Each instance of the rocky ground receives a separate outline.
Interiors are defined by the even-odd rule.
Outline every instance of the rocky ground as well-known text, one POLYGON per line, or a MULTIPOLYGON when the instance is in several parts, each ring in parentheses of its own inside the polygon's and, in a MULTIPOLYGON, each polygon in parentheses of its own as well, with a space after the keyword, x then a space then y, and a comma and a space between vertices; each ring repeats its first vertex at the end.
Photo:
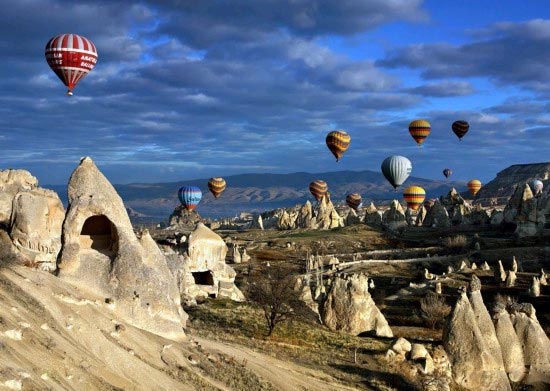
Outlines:
POLYGON ((15 390, 250 390, 340 390, 353 389, 321 371, 270 356, 239 344, 217 341, 196 336, 190 330, 185 341, 174 342, 136 328, 113 317, 111 310, 103 297, 98 297, 63 282, 51 274, 19 266, 11 266, 0 269, 0 389, 15 390))

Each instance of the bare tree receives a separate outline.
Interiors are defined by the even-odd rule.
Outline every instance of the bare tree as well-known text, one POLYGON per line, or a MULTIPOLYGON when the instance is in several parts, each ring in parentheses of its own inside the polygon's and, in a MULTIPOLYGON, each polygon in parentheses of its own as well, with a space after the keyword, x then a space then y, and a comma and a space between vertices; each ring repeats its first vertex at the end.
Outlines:
POLYGON ((442 323, 449 314, 451 310, 450 306, 446 304, 444 298, 436 293, 430 291, 420 302, 421 306, 420 312, 422 317, 433 330, 437 325, 442 323))
POLYGON ((247 292, 248 299, 260 306, 263 311, 264 317, 268 331, 268 337, 272 334, 277 325, 289 319, 302 313, 304 304, 300 299, 300 293, 297 289, 297 278, 291 269, 277 264, 272 264, 272 266, 265 266, 254 268, 254 276, 248 285, 247 292))

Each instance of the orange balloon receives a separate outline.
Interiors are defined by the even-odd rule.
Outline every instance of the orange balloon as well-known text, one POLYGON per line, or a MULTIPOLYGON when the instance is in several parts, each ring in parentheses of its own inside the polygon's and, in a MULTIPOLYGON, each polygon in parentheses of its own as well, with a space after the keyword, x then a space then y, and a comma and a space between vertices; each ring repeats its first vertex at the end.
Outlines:
POLYGON ((430 134, 431 126, 429 122, 425 120, 414 120, 409 125, 409 131, 411 135, 416 141, 418 146, 422 145, 426 138, 430 134))
POLYGON ((422 187, 416 186, 410 186, 404 190, 403 196, 409 208, 416 210, 422 205, 426 195, 425 191, 422 187))
POLYGON ((342 130, 336 130, 329 133, 326 137, 326 142, 327 146, 336 158, 336 161, 339 161, 344 152, 348 149, 351 139, 348 133, 342 130))
POLYGON ((321 180, 316 180, 312 182, 311 182, 309 186, 309 189, 311 193, 319 203, 322 198, 328 191, 328 186, 326 182, 321 180))
POLYGON ((216 198, 217 198, 222 194, 226 187, 226 182, 223 178, 219 177, 214 177, 210 179, 208 183, 208 187, 210 191, 214 196, 216 198))
POLYGON ((478 193, 482 186, 482 182, 476 179, 471 179, 467 184, 467 186, 471 194, 474 196, 478 193))

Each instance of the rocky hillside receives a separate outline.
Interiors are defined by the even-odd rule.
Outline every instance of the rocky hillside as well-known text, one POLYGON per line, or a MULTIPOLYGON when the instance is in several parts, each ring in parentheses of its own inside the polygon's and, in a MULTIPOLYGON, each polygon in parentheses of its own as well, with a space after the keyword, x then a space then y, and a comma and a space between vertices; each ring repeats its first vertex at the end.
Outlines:
POLYGON ((513 165, 497 173, 496 178, 484 185, 478 193, 478 198, 505 197, 510 197, 513 193, 517 185, 522 185, 534 179, 542 180, 546 189, 550 186, 550 162, 544 162, 546 163, 526 164, 519 164, 513 165))
MULTIPOLYGON (((316 370, 278 359, 242 346, 195 337, 189 332, 185 341, 175 342, 137 328, 112 315, 112 304, 106 303, 104 297, 94 295, 65 282, 49 273, 20 266, 5 266, 0 258, 0 389, 13 390, 245 390, 295 390, 312 389, 324 391, 333 390, 351 390, 332 377, 316 370)), ((0 234, 0 251, 2 238, 0 234)))

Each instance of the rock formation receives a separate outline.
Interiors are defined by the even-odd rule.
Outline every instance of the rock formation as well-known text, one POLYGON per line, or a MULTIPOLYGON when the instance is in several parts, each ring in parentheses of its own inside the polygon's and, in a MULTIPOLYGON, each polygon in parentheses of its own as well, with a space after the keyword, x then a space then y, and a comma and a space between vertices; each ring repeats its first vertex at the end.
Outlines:
POLYGON ((433 205, 429 210, 426 215, 423 222, 423 226, 427 227, 442 228, 446 228, 450 227, 451 223, 449 217, 448 212, 440 201, 441 200, 436 200, 433 205))
POLYGON ((61 249, 61 234, 65 211, 61 201, 56 193, 50 190, 38 188, 19 191, 14 197, 13 202, 9 233, 13 243, 19 252, 34 265, 39 269, 51 272, 55 271, 57 267, 56 263, 58 254, 61 249))
POLYGON ((484 389, 489 390, 511 390, 503 365, 498 367, 488 347, 484 336, 477 323, 476 314, 463 289, 454 307, 450 318, 444 330, 443 344, 451 362, 454 381, 465 389, 474 390, 484 389))
POLYGON ((402 206, 396 199, 391 202, 390 208, 383 213, 382 218, 382 224, 390 229, 395 230, 401 227, 406 226, 406 220, 405 213, 402 206))
POLYGON ((543 383, 550 384, 550 341, 541 326, 536 316, 534 307, 530 304, 525 305, 520 305, 512 306, 512 312, 511 317, 514 328, 522 346, 526 366, 528 369, 524 382, 528 384, 543 383))
MULTIPOLYGON (((483 301, 481 294, 481 282, 476 275, 472 275, 469 287, 469 300, 476 319, 476 322, 483 337, 485 344, 486 352, 490 357, 492 362, 490 365, 494 368, 504 368, 503 358, 500 346, 491 317, 483 301)), ((506 382, 502 379, 496 384, 503 384, 506 382)), ((506 378, 504 371, 500 374, 506 378)))
POLYGON ((344 226, 344 222, 343 218, 339 215, 335 208, 330 199, 330 195, 327 191, 327 193, 319 202, 316 219, 318 229, 330 229, 344 226))
POLYGON ((251 229, 257 229, 264 230, 263 220, 261 214, 259 214, 254 216, 248 228, 251 229))
POLYGON ((371 202, 369 206, 365 209, 365 212, 364 223, 371 226, 380 226, 382 223, 382 216, 381 211, 380 213, 372 202, 371 202))
POLYGON ((272 228, 286 230, 302 228, 315 229, 330 229, 344 226, 344 219, 339 215, 330 199, 330 195, 327 193, 314 208, 308 200, 304 205, 286 209, 279 209, 272 211, 266 212, 261 215, 264 229, 272 228))
POLYGON ((506 274, 506 278, 505 283, 506 287, 511 287, 515 286, 517 277, 516 276, 516 272, 512 270, 511 270, 506 274))
POLYGON ((509 201, 504 210, 504 222, 516 224, 515 234, 519 237, 532 236, 538 235, 544 227, 546 222, 546 215, 550 214, 550 196, 548 194, 535 198, 530 187, 526 182, 522 186, 518 186, 509 201))
POLYGON ((400 362, 405 361, 412 347, 411 343, 403 337, 399 337, 393 344, 391 348, 387 351, 385 355, 386 359, 391 359, 400 362))
POLYGON ((547 286, 548 284, 547 279, 547 275, 544 270, 542 267, 539 276, 539 281, 540 285, 547 286))
POLYGON ((187 210, 184 206, 180 204, 175 209, 172 213, 169 218, 169 225, 172 226, 176 225, 182 228, 192 229, 198 222, 202 222, 203 220, 200 216, 196 210, 187 210))
POLYGON ((175 280, 169 270, 165 258, 149 235, 145 232, 139 240, 134 232, 122 200, 114 188, 98 169, 90 157, 81 159, 80 164, 72 174, 68 186, 68 197, 69 205, 63 226, 63 246, 61 252, 58 274, 60 278, 105 297, 111 303, 116 314, 135 326, 169 338, 180 339, 184 336, 182 328, 186 321, 186 315, 181 308, 179 292, 175 280))
POLYGON ((351 225, 358 224, 361 222, 359 217, 358 217, 356 212, 352 209, 350 209, 345 219, 345 225, 347 226, 351 225))
POLYGON ((392 337, 393 334, 386 320, 375 304, 368 290, 368 277, 362 274, 347 275, 343 274, 334 275, 329 286, 326 298, 321 307, 321 317, 323 322, 329 329, 341 331, 355 335, 372 331, 378 336, 392 337))
POLYGON ((0 170, 0 224, 7 227, 9 225, 12 212, 12 207, 13 201, 17 193, 23 190, 34 190, 38 185, 37 179, 25 170, 17 170, 9 169, 7 170, 0 170))
POLYGON ((495 280, 500 283, 504 282, 506 279, 506 273, 502 264, 502 260, 498 260, 498 268, 495 268, 494 273, 495 280))
POLYGON ((169 264, 173 274, 179 277, 179 286, 182 299, 187 305, 196 304, 197 299, 203 299, 209 296, 214 297, 226 297, 236 301, 245 301, 242 293, 234 284, 236 273, 225 261, 228 248, 222 238, 202 223, 198 223, 196 229, 190 233, 187 242, 187 248, 183 250, 183 254, 176 256, 177 260, 171 259, 169 264))
POLYGON ((532 297, 536 297, 540 296, 540 281, 537 277, 533 277, 532 279, 532 283, 529 289, 528 294, 532 297))
POLYGON ((500 345, 504 364, 505 371, 512 382, 520 382, 525 375, 525 362, 522 347, 519 339, 515 331, 509 314, 506 310, 506 306, 498 303, 495 307, 494 323, 496 335, 500 345))

